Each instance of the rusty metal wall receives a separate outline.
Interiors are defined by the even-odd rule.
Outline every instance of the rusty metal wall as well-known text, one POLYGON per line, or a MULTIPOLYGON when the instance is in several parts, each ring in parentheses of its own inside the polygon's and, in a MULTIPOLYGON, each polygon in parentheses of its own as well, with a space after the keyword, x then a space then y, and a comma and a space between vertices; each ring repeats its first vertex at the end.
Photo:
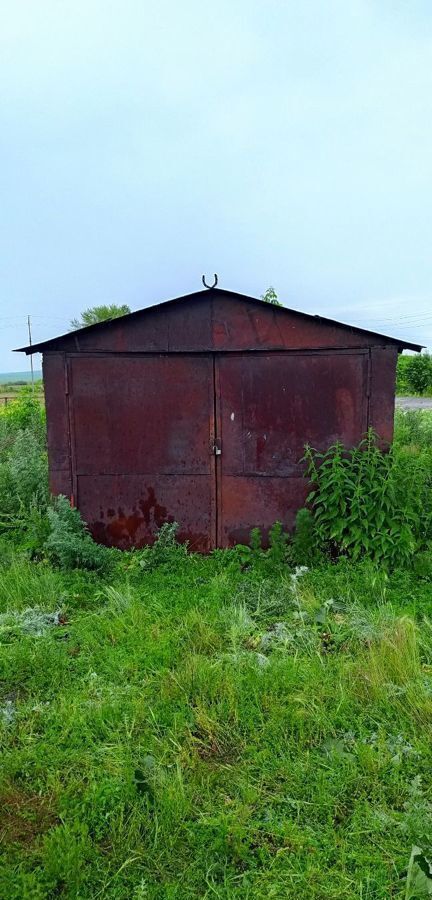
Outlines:
POLYGON ((65 493, 79 507, 96 540, 123 548, 151 543, 158 527, 165 521, 179 521, 181 538, 200 551, 246 541, 252 526, 267 529, 278 519, 291 529, 297 509, 304 505, 308 490, 300 461, 305 441, 323 450, 337 438, 349 446, 358 442, 370 423, 386 442, 392 437, 397 346, 352 334, 349 329, 283 316, 267 308, 221 297, 215 307, 200 300, 185 307, 156 308, 146 321, 136 318, 133 329, 127 319, 87 336, 79 351, 71 334, 66 350, 45 353, 44 360, 51 490, 55 493, 65 493))
POLYGON ((372 427, 381 439, 383 445, 390 443, 393 439, 394 419, 396 368, 398 355, 396 346, 390 346, 383 348, 370 348, 371 367, 370 372, 370 404, 368 425, 372 427))
POLYGON ((213 360, 208 356, 156 355, 147 357, 101 356, 73 356, 68 361, 70 391, 73 398, 72 447, 76 502, 96 539, 104 543, 124 547, 152 542, 156 529, 164 522, 177 521, 181 526, 180 538, 189 541, 193 549, 204 551, 214 545, 215 537, 213 528, 215 495, 213 440, 213 360))
POLYGON ((70 498, 72 494, 72 479, 68 406, 68 393, 66 359, 65 354, 59 352, 43 354, 43 374, 47 427, 47 443, 48 449, 50 490, 54 495, 63 494, 70 498))
POLYGON ((367 429, 369 356, 368 350, 289 353, 223 355, 218 358, 217 408, 222 452, 219 464, 219 546, 226 546, 247 541, 252 521, 266 531, 278 519, 287 528, 292 528, 297 510, 303 506, 308 492, 308 485, 303 476, 304 466, 301 462, 306 442, 321 450, 338 440, 348 447, 357 443, 367 429))

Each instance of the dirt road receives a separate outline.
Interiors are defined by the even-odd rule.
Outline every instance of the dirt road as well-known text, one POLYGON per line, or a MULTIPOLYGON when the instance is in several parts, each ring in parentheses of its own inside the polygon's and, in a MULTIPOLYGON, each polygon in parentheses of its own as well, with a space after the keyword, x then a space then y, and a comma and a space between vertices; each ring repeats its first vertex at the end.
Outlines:
POLYGON ((422 397, 396 397, 395 403, 396 407, 402 409, 407 410, 428 409, 432 410, 432 398, 422 397))

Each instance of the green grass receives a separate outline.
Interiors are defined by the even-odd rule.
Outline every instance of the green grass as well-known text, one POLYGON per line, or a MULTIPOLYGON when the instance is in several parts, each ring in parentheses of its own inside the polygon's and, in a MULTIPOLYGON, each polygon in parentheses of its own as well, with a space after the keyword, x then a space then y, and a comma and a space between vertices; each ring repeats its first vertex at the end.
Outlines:
POLYGON ((388 576, 368 565, 326 564, 297 578, 281 566, 276 572, 242 568, 235 553, 216 553, 210 558, 188 557, 179 552, 153 570, 142 570, 133 555, 124 556, 107 582, 92 573, 55 571, 46 562, 31 562, 5 543, 0 572, 0 634, 1 838, 0 897, 5 898, 230 898, 404 898, 406 871, 413 843, 430 852, 432 829, 432 629, 426 617, 432 603, 432 566, 426 554, 416 574, 401 571, 388 576))

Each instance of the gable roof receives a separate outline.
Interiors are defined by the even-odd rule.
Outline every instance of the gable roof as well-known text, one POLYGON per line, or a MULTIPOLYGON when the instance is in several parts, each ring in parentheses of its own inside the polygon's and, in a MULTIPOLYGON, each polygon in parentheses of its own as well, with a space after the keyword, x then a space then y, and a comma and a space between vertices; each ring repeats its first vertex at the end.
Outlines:
POLYGON ((202 290, 168 300, 130 313, 124 316, 100 322, 63 334, 51 339, 18 348, 13 352, 24 352, 28 355, 33 353, 61 349, 65 341, 69 342, 72 337, 84 335, 114 326, 120 322, 130 322, 137 317, 142 318, 156 310, 167 309, 188 302, 211 297, 229 298, 266 308, 271 309, 276 316, 285 316, 298 317, 307 322, 342 328, 353 334, 366 336, 379 339, 398 346, 398 350, 407 349, 418 352, 422 350, 423 346, 377 332, 351 325, 332 319, 307 313, 283 306, 271 305, 260 299, 236 292, 218 288, 211 288, 202 290))

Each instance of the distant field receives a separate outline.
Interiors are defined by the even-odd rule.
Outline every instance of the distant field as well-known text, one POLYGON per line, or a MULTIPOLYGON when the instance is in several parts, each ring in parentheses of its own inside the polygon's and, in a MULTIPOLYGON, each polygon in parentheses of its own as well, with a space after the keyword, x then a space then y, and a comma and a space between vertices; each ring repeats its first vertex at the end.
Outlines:
MULTIPOLYGON (((0 373, 0 406, 4 405, 18 396, 19 392, 23 386, 31 384, 31 373, 27 372, 11 372, 7 373, 0 373)), ((38 370, 34 372, 35 390, 42 399, 42 385, 41 387, 42 372, 38 370)))
MULTIPOLYGON (((21 371, 19 372, 12 372, 0 373, 0 385, 11 384, 22 381, 25 382, 31 382, 31 371, 21 371)), ((42 378, 42 370, 35 370, 34 375, 35 380, 38 380, 42 378)))

